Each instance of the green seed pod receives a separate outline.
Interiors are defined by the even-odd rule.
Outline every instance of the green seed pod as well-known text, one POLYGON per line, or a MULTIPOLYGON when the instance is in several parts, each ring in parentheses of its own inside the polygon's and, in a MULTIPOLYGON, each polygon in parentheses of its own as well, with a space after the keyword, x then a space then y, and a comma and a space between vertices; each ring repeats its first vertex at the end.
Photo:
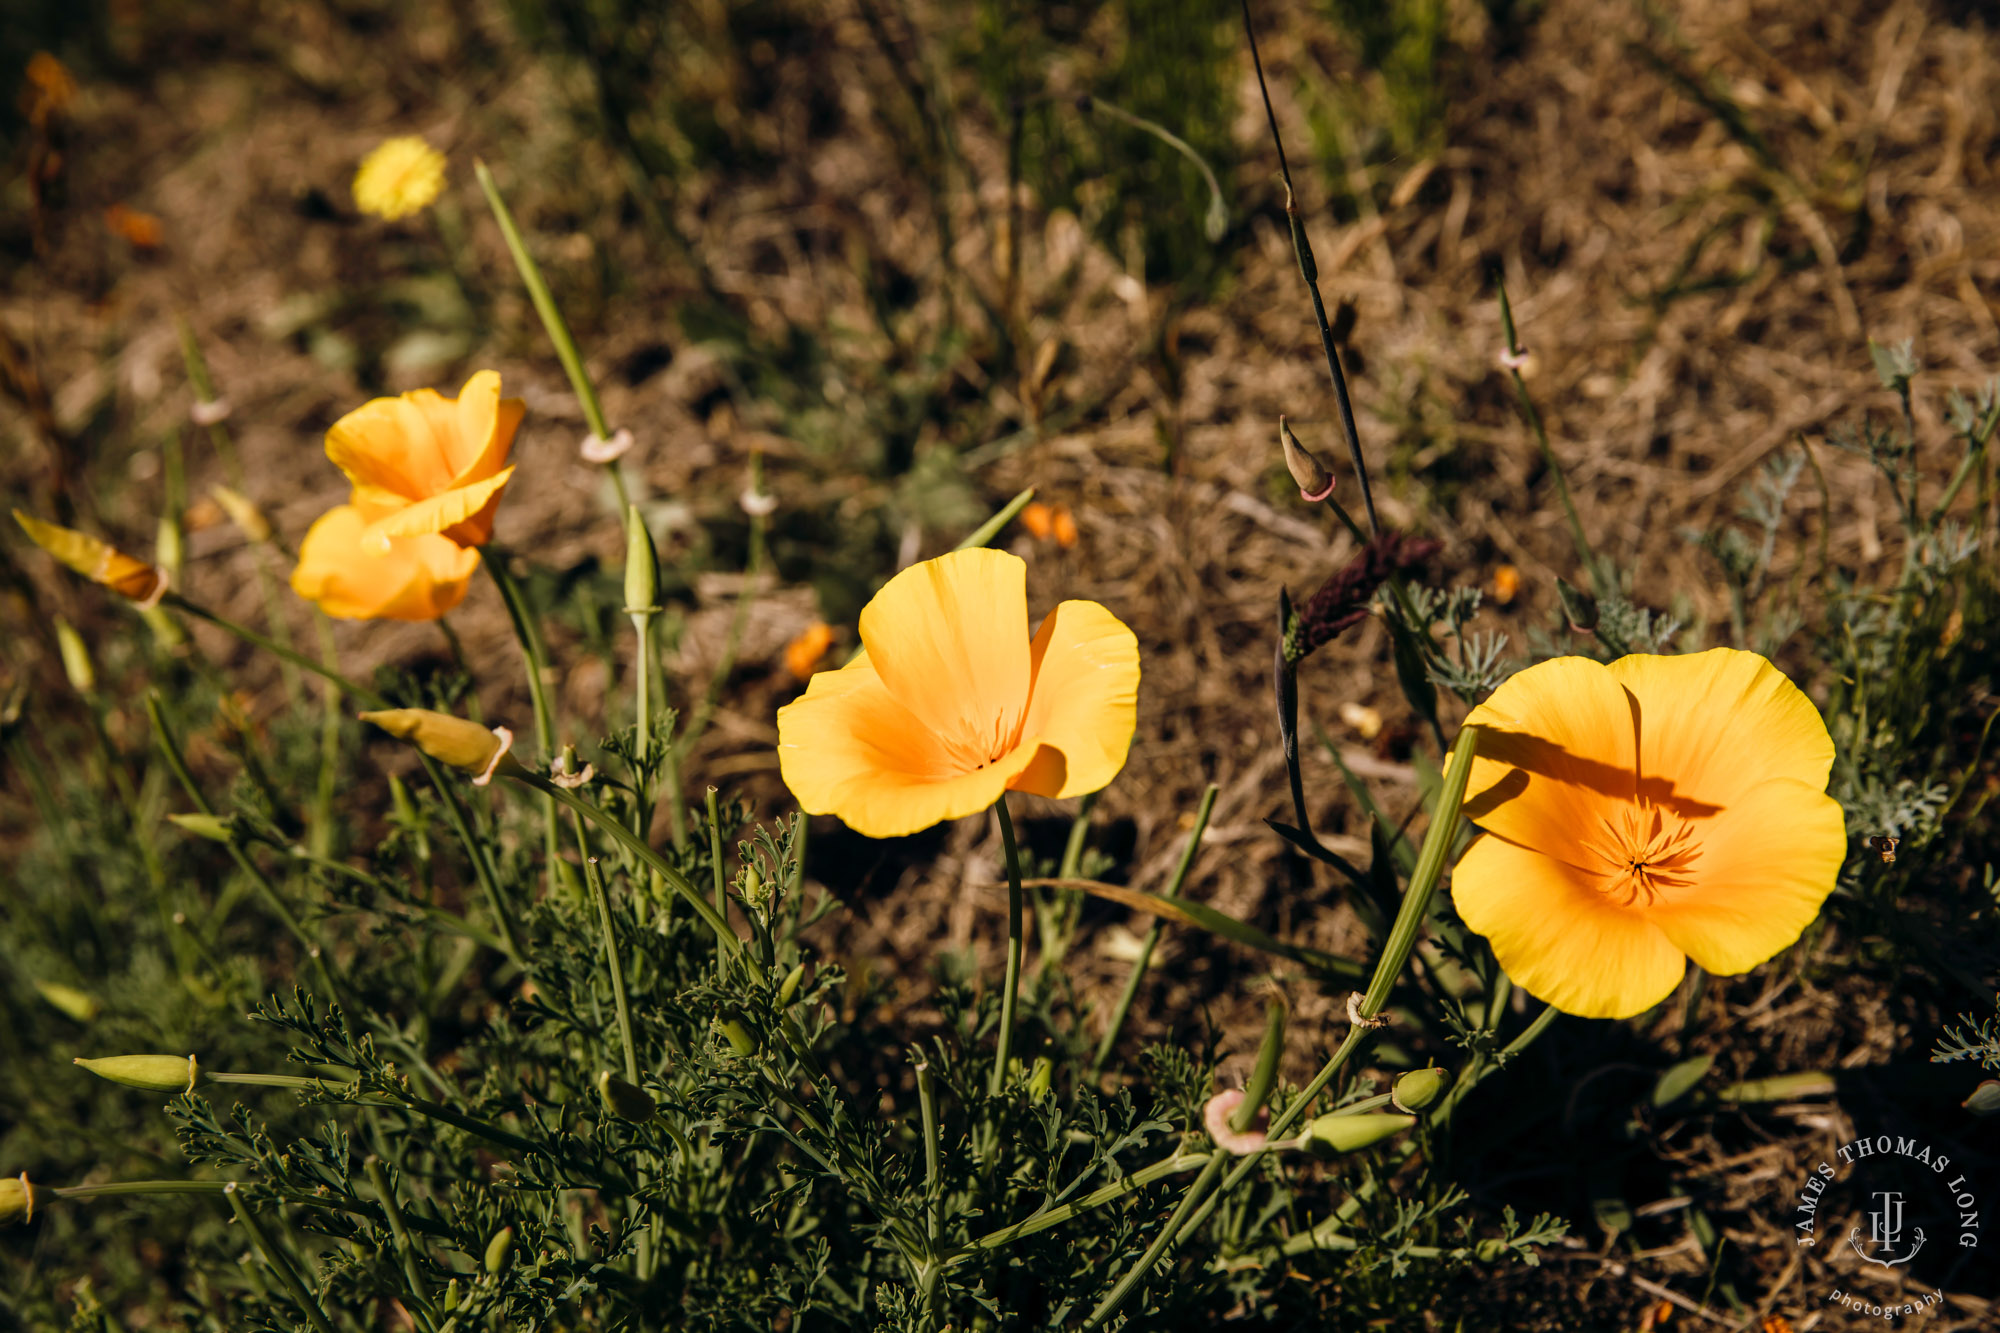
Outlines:
POLYGON ((1036 1058, 1029 1080, 1028 1093, 1031 1103, 1038 1103, 1047 1097, 1051 1088, 1053 1067, 1051 1059, 1045 1056, 1036 1058))
POLYGON ((778 995, 778 1004, 781 1009, 788 1006, 796 995, 806 974, 806 964, 802 961, 790 971, 782 983, 778 995))
POLYGON ((636 505, 627 506, 626 519, 627 549, 624 583, 627 615, 649 615, 657 611, 658 559, 651 535, 636 505))
POLYGON ((53 622, 63 667, 70 684, 80 695, 89 696, 96 690, 96 680, 93 664, 86 644, 74 628, 63 617, 55 616, 53 622))
POLYGON ((195 1055, 177 1056, 157 1054, 96 1058, 74 1058, 74 1063, 105 1079, 127 1086, 155 1092, 188 1093, 193 1091, 200 1077, 195 1055))
POLYGON ((34 1191, 25 1171, 16 1178, 0 1180, 0 1226, 18 1221, 24 1222, 32 1220, 35 1197, 34 1191))
POLYGON ((1427 1068, 1408 1072, 1398 1078, 1391 1092, 1391 1103, 1405 1113, 1421 1110, 1431 1105, 1451 1083, 1450 1071, 1440 1068, 1427 1068))
POLYGON ((1309 1124, 1301 1139, 1301 1146, 1316 1156, 1325 1158, 1366 1149, 1415 1125, 1415 1116, 1395 1114, 1335 1114, 1318 1117, 1309 1124))
POLYGON ((232 841, 232 822, 229 818, 197 813, 171 814, 167 816, 169 821, 186 832, 205 839, 225 844, 232 841))
POLYGON ((752 1034, 738 1020, 718 1018, 713 1023, 712 1027, 716 1034, 727 1040, 736 1055, 740 1057, 747 1057, 755 1054, 758 1048, 758 1043, 752 1034))
POLYGON ((641 1088, 607 1071, 601 1071, 597 1079, 597 1087, 602 1104, 609 1113, 624 1120, 641 1123, 652 1119, 657 1109, 655 1100, 641 1088))
POLYGON ((451 1313, 457 1309, 461 1301, 461 1294, 459 1280, 455 1277, 448 1281, 441 1308, 447 1313, 451 1313))
POLYGON ((1981 1082, 1968 1097, 1963 1104, 1964 1109, 1978 1116, 1988 1116, 2000 1114, 2000 1080, 1988 1079, 1981 1082))
POLYGON ((510 1226, 503 1228, 490 1239, 485 1251, 484 1264, 486 1272, 496 1275, 504 1273, 511 1263, 514 1238, 514 1229, 510 1226))

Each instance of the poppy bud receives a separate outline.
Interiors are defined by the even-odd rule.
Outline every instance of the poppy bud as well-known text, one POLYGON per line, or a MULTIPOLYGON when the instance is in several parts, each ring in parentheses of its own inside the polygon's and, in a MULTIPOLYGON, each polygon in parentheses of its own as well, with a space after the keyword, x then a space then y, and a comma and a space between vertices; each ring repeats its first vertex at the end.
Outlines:
POLYGON ((738 1020, 718 1018, 711 1024, 714 1032, 726 1040, 736 1055, 740 1057, 747 1057, 755 1054, 757 1050, 757 1042, 750 1032, 738 1020))
POLYGON ((1974 1115, 1985 1116, 2000 1114, 2000 1080, 1988 1079, 1981 1082, 1963 1103, 1963 1107, 1974 1115))
POLYGON ((86 644, 74 628, 63 617, 57 616, 53 622, 62 663, 69 682, 78 694, 88 696, 94 692, 96 685, 94 669, 86 644))
POLYGON ((156 562, 165 571, 170 581, 178 581, 184 564, 185 544, 179 520, 174 514, 165 514, 158 521, 156 543, 156 562))
POLYGON ((601 1101, 607 1111, 622 1119, 640 1124, 652 1119, 657 1109, 656 1101, 640 1087, 607 1071, 601 1071, 597 1079, 597 1087, 601 1101))
POLYGON ((1586 633, 1594 631, 1599 621, 1599 610, 1596 598, 1575 588, 1565 580, 1558 578, 1557 587, 1560 603, 1566 620, 1575 631, 1586 633))
POLYGON ((626 513, 627 550, 624 583, 627 615, 648 615, 658 611, 656 604, 658 582, 657 555, 650 532, 636 505, 628 505, 626 513))
POLYGON ((517 766, 507 753, 513 737, 505 728, 488 729, 475 723, 433 710, 404 708, 361 712, 360 718, 399 738, 415 744, 423 753, 440 762, 479 775, 475 781, 482 785, 504 766, 517 766))
POLYGON ((232 821, 227 818, 198 813, 169 814, 167 820, 190 834, 224 844, 232 841, 232 821))
POLYGON ((1044 1056, 1036 1059, 1031 1072, 1028 1087, 1028 1095, 1031 1103, 1038 1103, 1048 1096, 1052 1081, 1052 1062, 1048 1057, 1044 1056))
POLYGON ((1344 1114, 1335 1113, 1316 1118, 1309 1124, 1300 1141, 1300 1145, 1316 1156, 1325 1158, 1363 1150, 1415 1125, 1415 1116, 1398 1114, 1344 1114))
POLYGON ((56 983, 37 980, 33 983, 38 993, 49 1003, 76 1021, 86 1023, 95 1019, 101 1007, 96 998, 76 988, 56 983))
POLYGON ((273 530, 266 516, 247 496, 227 486, 217 485, 211 488, 211 495, 233 523, 251 542, 260 544, 271 540, 273 530))
POLYGON ((14 518, 35 544, 73 571, 148 609, 155 607, 167 588, 166 571, 127 555, 103 541, 82 532, 38 520, 16 508, 14 518))
POLYGON ((777 1004, 781 1009, 789 1005, 798 992, 806 972, 806 964, 802 961, 791 970, 781 984, 778 994, 777 1004))
POLYGON ((105 1079, 127 1086, 156 1092, 191 1093, 199 1081, 198 1061, 194 1055, 178 1056, 159 1054, 146 1054, 98 1058, 74 1058, 74 1063, 105 1079))
POLYGON ((1497 1261, 1507 1253, 1509 1247, 1504 1241, 1494 1238, 1481 1241, 1475 1249, 1475 1255, 1480 1261, 1489 1263, 1497 1261))
POLYGON ((487 1272, 494 1275, 502 1274, 510 1265, 515 1231, 509 1226, 503 1228, 490 1239, 484 1254, 484 1265, 487 1272))
POLYGON ((22 1172, 17 1178, 0 1180, 0 1225, 8 1224, 17 1220, 25 1222, 32 1220, 35 1195, 26 1173, 22 1172))
POLYGON ((1421 1110, 1431 1105, 1452 1082, 1449 1070, 1434 1067, 1410 1071, 1398 1078, 1391 1092, 1391 1103, 1405 1113, 1421 1110))
POLYGON ((456 1310, 460 1304, 461 1296, 459 1280, 455 1277, 448 1281, 442 1304, 443 1311, 448 1314, 456 1310))
POLYGON ((1287 466, 1304 499, 1314 501, 1325 500, 1334 490, 1335 479, 1325 466, 1297 439, 1284 416, 1279 417, 1279 436, 1287 466))

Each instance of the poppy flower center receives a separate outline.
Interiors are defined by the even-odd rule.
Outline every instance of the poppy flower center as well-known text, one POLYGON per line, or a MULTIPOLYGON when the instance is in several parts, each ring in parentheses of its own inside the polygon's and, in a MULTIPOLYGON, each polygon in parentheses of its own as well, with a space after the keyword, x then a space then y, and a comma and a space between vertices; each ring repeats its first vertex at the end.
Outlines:
POLYGON ((1601 891, 1624 907, 1650 907, 1667 891, 1685 888, 1693 883, 1692 865, 1700 856, 1694 828, 1685 818, 1667 809, 1642 802, 1621 807, 1615 814, 1605 816, 1597 835, 1582 844, 1599 858, 1604 882, 1601 891))

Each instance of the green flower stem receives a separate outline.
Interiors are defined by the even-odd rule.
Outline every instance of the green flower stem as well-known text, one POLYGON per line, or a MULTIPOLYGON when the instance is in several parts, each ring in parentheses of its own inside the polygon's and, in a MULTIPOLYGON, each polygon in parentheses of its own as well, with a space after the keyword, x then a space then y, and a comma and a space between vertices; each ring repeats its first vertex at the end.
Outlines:
MULTIPOLYGON (((1357 1009, 1362 1020, 1372 1018, 1380 1011, 1406 963, 1433 900, 1450 847, 1456 838, 1463 796, 1479 738, 1476 727, 1463 727, 1451 752, 1431 824, 1427 830, 1414 873, 1368 989, 1357 1009)), ((1190 1185, 1181 1205, 1154 1242, 1092 1313, 1085 1329, 1101 1327, 1118 1311, 1170 1245, 1212 1213, 1213 1203, 1196 1214, 1196 1207, 1219 1173, 1219 1168, 1205 1171, 1190 1185)), ((1277 1142, 1288 1128, 1301 1117, 1362 1045, 1369 1030, 1363 1023, 1351 1026, 1339 1047, 1310 1082, 1270 1123, 1266 1143, 1277 1142)), ((1215 1203, 1234 1189, 1260 1162, 1268 1148, 1244 1155, 1220 1186, 1215 1203)))
POLYGON ((636 1085, 640 1077, 624 971, 608 893, 596 858, 591 854, 581 816, 573 809, 571 815, 575 839, 584 865, 584 879, 598 912, 606 969, 612 989, 622 1048, 625 1079, 636 1085))
POLYGON ((1075 1216, 1123 1197, 1171 1175, 1207 1165, 1222 1155, 1209 1153, 1177 1151, 1174 1155, 1125 1176, 1073 1202, 1041 1211, 1022 1221, 999 1229, 974 1239, 947 1259, 951 1263, 961 1262, 981 1252, 1003 1246, 1015 1240, 1057 1226, 1075 1216))
MULTIPOLYGON (((145 1181, 113 1182, 55 1188, 47 1191, 58 1198, 73 1199, 150 1195, 198 1195, 221 1196, 231 1191, 231 1183, 223 1181, 187 1181, 151 1180, 145 1181)), ((41 1194, 41 1187, 36 1186, 37 1195, 41 1194)))
MULTIPOLYGON (((445 805, 447 817, 474 868, 474 872, 499 921, 509 955, 519 965, 526 967, 526 958, 510 908, 500 888, 496 871, 473 829, 471 819, 455 787, 447 782, 435 760, 419 752, 418 759, 445 805)), ((392 705, 385 697, 324 665, 170 591, 161 602, 225 630, 248 644, 290 661, 328 681, 345 694, 372 709, 386 709, 392 705)))
POLYGON ((266 1264, 279 1278, 299 1306, 316 1333, 335 1333, 333 1326, 287 1258, 274 1247, 261 1225, 243 1202, 237 1186, 232 1181, 223 1192, 239 1223, 266 1264))
MULTIPOLYGON (((524 656, 539 745, 545 760, 556 756, 555 727, 544 674, 546 670, 546 652, 537 623, 518 583, 507 569, 505 553, 490 550, 483 561, 504 602, 524 656)), ((544 801, 544 844, 549 889, 552 894, 559 888, 557 864, 560 855, 557 815, 553 801, 544 801)))
POLYGON ((741 948, 741 941, 713 906, 698 892, 681 872, 619 821, 596 805, 581 800, 526 769, 502 774, 516 783, 541 791, 558 803, 589 819, 651 869, 688 902, 716 934, 722 947, 732 952, 741 948))
POLYGON ((927 1259, 937 1260, 941 1234, 940 1204, 941 1200, 939 1131, 937 1118, 935 1080, 928 1059, 919 1058, 915 1069, 921 1117, 925 1159, 925 1207, 928 1250, 927 1259))
MULTIPOLYGON (((711 856, 714 906, 717 914, 726 921, 728 913, 726 873, 717 789, 711 785, 705 792, 705 810, 708 826, 711 856)), ((726 957, 719 951, 716 960, 719 976, 726 963, 726 957)))
MULTIPOLYGON (((333 846, 334 823, 332 814, 340 747, 341 700, 339 690, 329 684, 324 689, 320 749, 320 763, 316 782, 309 836, 311 849, 324 857, 333 846)), ((322 660, 330 671, 338 672, 337 649, 328 618, 315 607, 315 625, 322 660)))
POLYGON ((417 1253, 412 1243, 393 1189, 379 1158, 371 1154, 365 1160, 364 1167, 386 1216, 394 1247, 398 1252, 409 1293, 418 1308, 415 1313, 421 1322, 434 1327, 436 1310, 427 1295, 417 1267, 417 1253))
POLYGON ((997 1098, 1004 1087, 1011 1053, 1023 948, 1023 898, 1018 847, 1004 792, 994 806, 998 814, 1008 881, 1008 942, 998 1039, 988 1090, 989 1096, 997 1098))
MULTIPOLYGON (((546 331, 583 410, 590 432, 606 442, 612 436, 595 389, 572 335, 485 162, 475 161, 475 175, 499 226, 517 270, 546 331)), ((621 516, 630 503, 622 470, 615 460, 606 466, 616 491, 621 516)))
MULTIPOLYGON (((1154 916, 1092 1061, 1090 1072, 1093 1080, 1101 1073, 1120 1034, 1144 977, 1163 928, 1163 918, 1154 916)), ((1218 796, 1219 788, 1212 783, 1204 790, 1185 848, 1163 895, 1168 898, 1178 897, 1189 873, 1218 796)))
POLYGON ((956 546, 954 550, 967 550, 985 546, 1034 499, 1035 489, 1030 487, 1017 494, 956 546))

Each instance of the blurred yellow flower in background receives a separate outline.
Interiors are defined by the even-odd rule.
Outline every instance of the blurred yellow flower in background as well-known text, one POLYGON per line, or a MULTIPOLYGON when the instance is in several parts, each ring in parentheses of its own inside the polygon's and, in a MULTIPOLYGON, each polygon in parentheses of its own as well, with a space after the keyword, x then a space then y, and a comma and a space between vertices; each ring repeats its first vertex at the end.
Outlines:
POLYGON ((494 512, 514 469, 505 465, 525 408, 520 399, 501 399, 499 374, 483 369, 470 378, 457 399, 447 399, 428 387, 393 398, 377 398, 341 418, 326 434, 326 454, 353 482, 351 502, 367 522, 363 540, 376 555, 386 554, 391 538, 438 534, 463 547, 481 546, 491 539, 494 512))
POLYGON ((442 190, 447 160, 423 139, 412 135, 387 138, 363 158, 351 186, 357 207, 363 212, 394 221, 428 207, 442 190))
POLYGON ((384 552, 376 552, 363 540, 368 521, 358 507, 343 504, 320 517, 305 536, 291 580, 293 590, 332 616, 349 619, 435 620, 459 604, 481 559, 479 551, 463 548, 441 535, 427 534, 390 539, 384 552))
POLYGON ((783 655, 787 670, 796 678, 802 680, 808 679, 817 670, 833 641, 834 633, 832 627, 821 621, 815 621, 787 644, 783 655))
POLYGON ((158 567, 127 555, 99 539, 72 529, 48 523, 16 509, 12 512, 18 524, 37 545, 70 569, 148 609, 156 604, 168 585, 165 571, 158 567))
POLYGON ((1028 632, 1024 561, 1009 554, 980 547, 912 565, 891 579, 863 609, 859 626, 864 652, 845 668, 814 673, 803 697, 777 711, 781 776, 808 814, 833 814, 871 838, 899 836, 988 808, 1009 788, 1049 797, 1073 797, 1104 787, 1124 764, 1135 725, 1140 664, 1136 639, 1128 628, 1097 602, 1065 601, 1047 615, 1031 642, 1028 632))
POLYGON ((1690 959, 1713 974, 1741 974, 1793 943, 1818 913, 1847 856, 1843 811, 1825 790, 1835 749, 1818 711, 1790 681, 1757 653, 1719 649, 1681 656, 1629 655, 1607 666, 1578 656, 1550 660, 1516 674, 1465 719, 1482 732, 1463 808, 1484 831, 1453 872, 1452 897, 1467 926, 1487 938, 1499 962, 1518 985, 1562 1011, 1589 1017, 1628 1017, 1645 1011, 1674 992, 1690 959))

